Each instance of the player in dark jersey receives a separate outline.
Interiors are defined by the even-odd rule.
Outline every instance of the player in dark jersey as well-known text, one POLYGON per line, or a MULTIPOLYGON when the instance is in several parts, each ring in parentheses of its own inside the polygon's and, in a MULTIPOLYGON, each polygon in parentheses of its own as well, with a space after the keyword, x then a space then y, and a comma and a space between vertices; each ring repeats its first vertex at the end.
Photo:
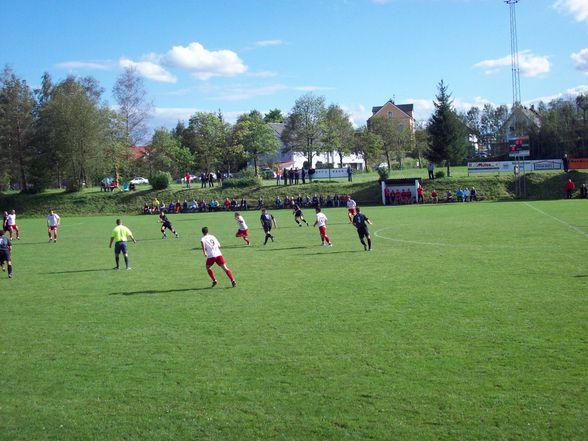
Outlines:
POLYGON ((274 237, 271 233, 272 226, 277 227, 275 219, 273 215, 267 212, 266 208, 262 208, 261 213, 260 219, 262 227, 265 233, 265 238, 264 245, 267 244, 268 239, 274 241, 274 237))
POLYGON ((12 268, 11 255, 12 247, 11 240, 4 236, 4 230, 0 230, 0 262, 1 268, 3 272, 6 270, 5 265, 6 264, 8 268, 8 278, 12 278, 12 268))
POLYGON ((296 223, 301 227, 302 225, 300 221, 304 222, 308 227, 309 225, 307 221, 306 221, 300 208, 298 204, 294 204, 293 209, 293 211, 295 218, 296 223))
POLYGON ((371 239, 368 228, 368 224, 372 224, 368 217, 361 213, 360 208, 355 207, 356 213, 353 217, 352 223, 356 228, 361 242, 364 247, 364 251, 371 251, 371 239), (367 238, 367 244, 365 243, 364 238, 367 238))
POLYGON ((162 239, 164 239, 167 237, 166 232, 165 230, 168 229, 174 234, 176 238, 180 238, 178 234, 173 227, 171 223, 167 217, 165 213, 165 211, 160 211, 159 220, 157 221, 163 225, 161 227, 162 239))

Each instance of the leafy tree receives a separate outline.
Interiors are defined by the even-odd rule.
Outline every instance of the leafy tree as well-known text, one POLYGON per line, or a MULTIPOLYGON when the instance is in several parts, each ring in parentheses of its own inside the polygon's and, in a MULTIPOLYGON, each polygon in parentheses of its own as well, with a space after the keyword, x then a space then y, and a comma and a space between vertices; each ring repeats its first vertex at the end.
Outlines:
POLYGON ((378 157, 382 154, 383 142, 380 136, 370 130, 365 125, 356 130, 354 138, 354 152, 363 156, 366 166, 366 170, 369 170, 370 164, 373 164, 378 157))
POLYGON ((264 117, 264 122, 269 123, 280 123, 284 122, 284 118, 280 109, 274 108, 276 109, 271 109, 264 117))
POLYGON ((26 190, 28 186, 28 175, 31 164, 34 160, 34 147, 35 125, 34 115, 35 103, 33 92, 24 80, 19 79, 11 69, 6 67, 0 75, 0 151, 3 158, 8 158, 9 160, 2 161, 0 172, 4 177, 11 177, 17 180, 22 190, 26 190), (15 170, 14 176, 11 167, 15 170))
POLYGON ((452 102, 451 97, 445 84, 442 79, 438 85, 438 93, 434 102, 435 111, 429 120, 428 128, 429 138, 429 149, 427 155, 429 160, 437 164, 441 164, 445 162, 447 169, 447 176, 450 176, 450 167, 452 163, 455 164, 462 162, 466 156, 466 149, 467 145, 466 134, 463 126, 452 107, 452 102))
POLYGON ((187 147, 194 155, 196 163, 201 170, 212 171, 220 164, 219 157, 221 151, 227 144, 229 137, 230 129, 230 125, 223 120, 222 116, 212 113, 202 112, 198 112, 190 118, 188 127, 182 133, 181 140, 183 145, 187 147))
POLYGON ((63 175, 67 180, 66 184, 68 191, 78 191, 84 183, 98 177, 98 173, 104 160, 104 147, 108 125, 108 111, 98 102, 102 92, 91 79, 77 79, 72 76, 56 85, 51 98, 44 110, 46 123, 49 128, 49 142, 58 162, 63 166, 63 175))
POLYGON ((276 138, 274 130, 265 123, 258 111, 253 111, 248 114, 241 115, 238 119, 233 130, 233 141, 236 145, 240 145, 249 159, 253 160, 255 176, 258 176, 257 165, 261 155, 276 154, 280 144, 278 139, 276 138))
POLYGON ((353 147, 353 142, 354 132, 353 127, 349 119, 349 115, 344 112, 338 105, 333 104, 328 107, 325 115, 324 130, 322 141, 323 145, 330 151, 336 151, 339 156, 339 165, 343 168, 343 157, 351 152, 353 147))
POLYGON ((325 97, 318 97, 310 93, 297 99, 291 111, 290 115, 286 118, 285 127, 282 133, 282 140, 287 147, 291 150, 303 152, 307 158, 309 166, 312 166, 312 160, 315 154, 319 153, 322 147, 321 142, 324 133, 325 107, 325 97))
POLYGON ((159 170, 168 172, 177 177, 187 170, 190 170, 194 162, 194 156, 188 148, 181 145, 180 141, 170 132, 167 129, 161 128, 155 131, 152 138, 150 146, 150 150, 148 158, 150 170, 159 170))
POLYGON ((153 107, 152 103, 147 100, 147 92, 144 86, 143 80, 134 68, 126 68, 117 79, 113 88, 113 94, 119 107, 120 118, 124 125, 126 138, 131 146, 138 145, 144 141, 148 132, 148 128, 146 123, 150 116, 153 107))
POLYGON ((390 118, 383 117, 373 118, 370 122, 370 129, 382 139, 382 151, 386 159, 389 171, 391 168, 392 159, 396 159, 402 168, 402 160, 411 149, 413 142, 413 137, 410 128, 403 124, 390 118))

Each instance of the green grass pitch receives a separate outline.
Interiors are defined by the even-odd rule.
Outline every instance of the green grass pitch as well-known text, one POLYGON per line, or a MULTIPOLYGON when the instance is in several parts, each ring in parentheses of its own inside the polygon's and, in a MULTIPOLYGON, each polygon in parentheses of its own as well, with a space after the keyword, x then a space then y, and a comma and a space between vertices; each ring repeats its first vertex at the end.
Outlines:
MULTIPOLYGON (((317 228, 296 226, 290 211, 273 211, 278 223, 275 242, 264 246, 258 211, 243 213, 250 227, 251 247, 234 237, 236 226, 232 213, 175 215, 169 216, 181 237, 162 240, 156 216, 123 217, 139 242, 130 246, 131 271, 113 271, 114 258, 108 244, 115 217, 62 217, 59 242, 48 243, 44 219, 20 219, 22 237, 13 247, 14 279, 0 273, 0 440, 305 440, 588 440, 588 208, 583 200, 545 202, 482 203, 395 207, 365 207, 364 212, 370 217, 373 251, 365 253, 343 209, 326 209, 333 248, 321 247, 317 228), (215 268, 219 284, 211 290, 199 242, 202 225, 221 241, 224 255, 237 280, 235 289, 219 267, 215 268)), ((314 222, 313 209, 303 211, 310 223, 314 222)))

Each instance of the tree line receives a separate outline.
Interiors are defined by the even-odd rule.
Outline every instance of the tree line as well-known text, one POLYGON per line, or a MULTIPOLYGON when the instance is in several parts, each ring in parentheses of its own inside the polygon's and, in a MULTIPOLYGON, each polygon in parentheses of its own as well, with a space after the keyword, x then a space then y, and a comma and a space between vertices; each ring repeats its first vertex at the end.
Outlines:
MULTIPOLYGON (((157 171, 166 171, 177 179, 187 171, 220 171, 231 173, 252 164, 256 173, 259 165, 276 165, 266 163, 281 148, 304 153, 308 164, 313 164, 316 156, 325 152, 334 153, 328 166, 343 165, 343 158, 351 153, 362 155, 369 169, 385 161, 389 169, 395 164, 401 166, 405 157, 447 166, 459 165, 476 154, 471 135, 492 154, 498 156, 507 154, 499 148, 509 111, 506 106, 485 105, 482 109, 474 107, 463 113, 455 111, 447 86, 441 80, 434 103, 436 109, 428 121, 416 123, 415 131, 388 118, 373 118, 371 124, 354 128, 347 113, 337 104, 326 105, 326 98, 309 93, 298 98, 287 116, 276 108, 263 115, 257 109, 241 115, 234 124, 227 123, 221 112, 197 112, 186 122, 178 122, 174 129, 159 128, 149 134, 148 121, 153 109, 141 77, 132 69, 125 69, 117 79, 112 91, 117 106, 111 106, 104 97, 104 90, 94 78, 69 76, 56 83, 47 72, 42 76, 40 88, 33 89, 6 66, 0 74, 0 163, 0 189, 17 188, 23 191, 39 191, 56 187, 76 191, 87 185, 95 185, 105 176, 128 178, 141 175, 152 177, 157 171), (139 158, 131 148, 147 141, 148 147, 139 158), (276 137, 272 123, 284 123, 281 140, 276 137)), ((566 153, 572 156, 587 156, 587 125, 588 97, 582 95, 573 100, 559 99, 537 107, 542 123, 529 134, 536 158, 560 156, 566 153)))

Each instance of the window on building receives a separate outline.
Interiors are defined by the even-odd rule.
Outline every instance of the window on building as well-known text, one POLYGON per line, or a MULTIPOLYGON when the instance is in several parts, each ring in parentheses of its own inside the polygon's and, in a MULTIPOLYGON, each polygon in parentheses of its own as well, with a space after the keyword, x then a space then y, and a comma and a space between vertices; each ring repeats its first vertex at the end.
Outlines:
POLYGON ((391 119, 392 119, 393 115, 393 112, 392 111, 388 111, 387 114, 388 118, 391 119))

